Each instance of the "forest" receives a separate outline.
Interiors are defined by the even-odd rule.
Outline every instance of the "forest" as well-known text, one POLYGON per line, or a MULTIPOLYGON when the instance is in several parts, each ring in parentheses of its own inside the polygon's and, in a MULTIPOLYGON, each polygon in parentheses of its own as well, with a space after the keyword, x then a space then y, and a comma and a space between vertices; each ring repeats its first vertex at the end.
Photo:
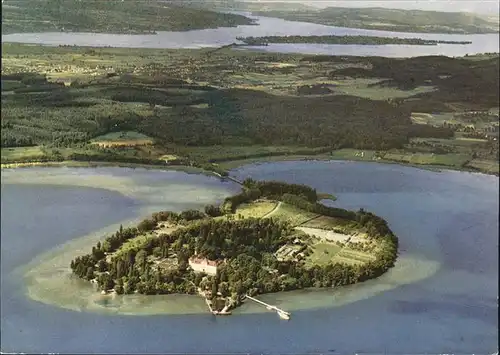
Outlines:
MULTIPOLYGON (((333 287, 351 284, 379 276, 393 266, 397 256, 398 240, 383 219, 361 209, 357 212, 324 206, 317 202, 317 192, 308 186, 272 181, 257 181, 249 179, 243 183, 250 199, 237 201, 241 203, 265 197, 272 197, 299 206, 310 206, 319 212, 345 219, 356 224, 360 230, 366 231, 370 239, 376 240, 379 246, 375 259, 363 265, 350 265, 341 263, 307 266, 303 262, 279 261, 273 253, 296 237, 290 224, 270 218, 220 219, 211 217, 232 213, 217 206, 207 206, 204 212, 193 210, 178 213, 170 211, 157 212, 134 227, 120 229, 93 247, 91 253, 75 258, 70 265, 75 275, 86 280, 96 280, 99 288, 106 291, 114 289, 117 294, 126 293, 158 294, 181 293, 195 294, 198 287, 212 290, 213 297, 219 293, 224 297, 232 297, 236 299, 247 293, 252 295, 311 287, 333 287), (172 232, 149 237, 140 245, 114 254, 126 241, 154 230, 160 223, 168 223, 180 226, 172 232), (220 262, 215 276, 196 273, 189 267, 188 259, 195 255, 220 262), (170 268, 155 267, 158 263, 152 262, 152 258, 161 262, 170 260, 170 268)), ((236 201, 233 197, 229 197, 223 204, 236 201)))
MULTIPOLYGON (((96 84, 77 87, 54 86, 46 82, 38 82, 35 87, 14 89, 15 95, 2 96, 2 132, 2 147, 46 144, 58 147, 87 142, 90 138, 113 131, 134 130, 155 138, 161 144, 174 144, 186 146, 270 144, 268 145, 296 145, 306 147, 330 147, 334 149, 350 147, 362 149, 378 149, 401 148, 407 141, 410 130, 419 137, 417 127, 412 127, 408 112, 387 102, 348 96, 306 97, 280 97, 257 91, 244 89, 198 90, 188 95, 172 95, 162 90, 145 88, 135 84, 113 86, 96 84), (90 91, 101 99, 108 97, 112 101, 125 103, 140 102, 155 105, 170 106, 169 110, 151 110, 146 121, 140 117, 145 113, 130 110, 128 105, 103 106, 99 103, 87 100, 90 91), (208 108, 199 108, 194 106, 203 103, 207 104, 208 108), (314 107, 314 115, 310 114, 310 107, 314 107), (37 123, 29 122, 38 117, 37 123)), ((433 132, 431 136, 443 135, 441 128, 433 132)), ((444 136, 449 136, 451 132, 444 132, 444 136)), ((426 132, 434 131, 431 126, 426 132)))
POLYGON ((349 35, 341 36, 330 35, 330 36, 325 35, 323 36, 275 36, 253 37, 237 37, 237 40, 251 46, 260 46, 272 43, 305 43, 328 44, 340 44, 344 45, 348 44, 367 45, 385 45, 389 44, 410 45, 426 45, 449 44, 459 44, 461 45, 473 43, 469 41, 455 41, 433 40, 426 40, 419 38, 397 38, 369 36, 353 36, 349 35))

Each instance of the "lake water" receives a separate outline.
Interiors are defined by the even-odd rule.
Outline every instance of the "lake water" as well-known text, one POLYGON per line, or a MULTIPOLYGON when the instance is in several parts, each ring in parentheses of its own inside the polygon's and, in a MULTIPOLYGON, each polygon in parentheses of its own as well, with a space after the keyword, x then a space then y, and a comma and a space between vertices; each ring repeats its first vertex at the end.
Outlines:
POLYGON ((499 34, 459 35, 406 33, 346 28, 329 26, 258 16, 248 16, 256 20, 257 25, 248 25, 231 28, 225 28, 198 30, 182 32, 160 32, 156 35, 136 35, 89 33, 69 33, 57 32, 35 33, 26 33, 2 35, 2 42, 33 43, 47 45, 106 46, 119 47, 148 48, 193 48, 218 47, 237 42, 236 37, 258 36, 313 35, 358 35, 408 38, 413 37, 438 40, 471 41, 469 45, 460 45, 442 44, 435 46, 379 45, 334 45, 312 44, 273 44, 263 47, 250 47, 250 48, 273 52, 290 52, 311 54, 400 57, 408 57, 430 55, 462 56, 469 54, 499 51, 499 34))
POLYGON ((337 194, 336 205, 353 209, 364 208, 384 217, 400 239, 401 252, 395 267, 378 279, 350 287, 334 290, 299 292, 266 296, 272 301, 294 310, 291 322, 282 321, 273 313, 256 313, 250 310, 228 317, 215 318, 207 314, 138 316, 92 312, 78 312, 31 300, 26 294, 26 280, 22 279, 26 263, 37 265, 37 255, 48 252, 62 243, 110 225, 142 216, 155 210, 191 208, 219 200, 239 189, 234 184, 203 176, 172 172, 109 168, 90 169, 46 168, 2 170, 1 261, 2 288, 1 350, 19 352, 104 353, 181 353, 208 352, 216 354, 232 352, 277 353, 329 352, 333 354, 350 353, 463 353, 490 354, 496 351, 498 342, 498 177, 458 172, 432 172, 394 165, 347 162, 311 162, 281 162, 246 166, 232 172, 239 178, 276 179, 312 185, 320 191, 337 194), (92 188, 98 184, 107 190, 92 188))

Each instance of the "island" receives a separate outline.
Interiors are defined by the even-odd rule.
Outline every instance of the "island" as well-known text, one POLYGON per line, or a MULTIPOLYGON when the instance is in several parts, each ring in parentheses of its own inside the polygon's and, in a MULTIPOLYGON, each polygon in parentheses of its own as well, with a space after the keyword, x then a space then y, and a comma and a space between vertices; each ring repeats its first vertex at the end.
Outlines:
POLYGON ((457 44, 461 45, 470 44, 473 42, 467 41, 455 41, 433 40, 427 40, 419 38, 397 38, 369 36, 354 36, 350 35, 340 36, 333 35, 313 36, 300 36, 275 36, 253 37, 237 37, 238 40, 249 46, 265 46, 272 43, 305 43, 318 44, 365 45, 427 45, 450 44, 457 44))
MULTIPOLYGON (((76 257, 71 263, 71 269, 77 277, 95 283, 98 290, 105 294, 198 294, 204 297, 212 314, 227 315, 247 297, 258 302, 255 295, 309 288, 329 288, 353 284, 380 276, 394 265, 398 251, 398 240, 383 219, 362 209, 355 212, 322 204, 320 199, 326 197, 309 186, 273 181, 257 181, 249 178, 242 182, 243 192, 226 198, 219 206, 209 204, 203 211, 189 210, 178 213, 167 211, 157 212, 134 227, 123 228, 95 245, 89 254, 76 257)), ((290 313, 268 304, 268 309, 276 310, 282 318, 288 319, 290 313)))

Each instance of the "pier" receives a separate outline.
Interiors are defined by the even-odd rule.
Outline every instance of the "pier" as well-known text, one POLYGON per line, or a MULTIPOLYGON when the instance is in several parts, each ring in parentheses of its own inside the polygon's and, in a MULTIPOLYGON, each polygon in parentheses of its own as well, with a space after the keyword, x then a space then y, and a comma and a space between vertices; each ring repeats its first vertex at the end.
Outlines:
POLYGON ((280 318, 288 320, 289 318, 290 320, 291 313, 285 311, 273 305, 271 305, 259 300, 248 295, 245 295, 245 297, 249 299, 266 307, 266 309, 276 311, 280 317, 280 318))

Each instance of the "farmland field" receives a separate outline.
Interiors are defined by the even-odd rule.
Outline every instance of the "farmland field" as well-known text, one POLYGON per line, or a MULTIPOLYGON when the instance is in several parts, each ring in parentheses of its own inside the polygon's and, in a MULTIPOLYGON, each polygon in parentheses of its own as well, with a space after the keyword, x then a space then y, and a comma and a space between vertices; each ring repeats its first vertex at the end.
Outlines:
POLYGON ((428 165, 451 166, 460 167, 464 165, 470 158, 470 156, 466 154, 445 154, 423 153, 397 153, 389 152, 384 154, 383 159, 396 162, 403 162, 412 164, 423 165, 428 165))
POLYGON ((20 159, 32 158, 34 159, 46 156, 46 154, 42 148, 38 146, 32 147, 25 147, 1 148, 1 158, 2 162, 5 161, 14 161, 20 159))
POLYGON ((338 229, 343 230, 347 233, 354 228, 350 228, 351 222, 344 219, 326 216, 320 216, 316 218, 311 220, 310 220, 300 226, 303 227, 314 228, 328 230, 338 229))
POLYGON ((332 261, 337 253, 340 253, 341 247, 331 243, 318 243, 313 246, 313 253, 306 258, 306 264, 315 265, 325 265, 332 261))
POLYGON ((287 222, 293 225, 299 225, 305 222, 318 216, 318 214, 313 213, 302 210, 291 205, 285 203, 281 203, 279 207, 274 211, 267 216, 269 217, 278 220, 287 222))

